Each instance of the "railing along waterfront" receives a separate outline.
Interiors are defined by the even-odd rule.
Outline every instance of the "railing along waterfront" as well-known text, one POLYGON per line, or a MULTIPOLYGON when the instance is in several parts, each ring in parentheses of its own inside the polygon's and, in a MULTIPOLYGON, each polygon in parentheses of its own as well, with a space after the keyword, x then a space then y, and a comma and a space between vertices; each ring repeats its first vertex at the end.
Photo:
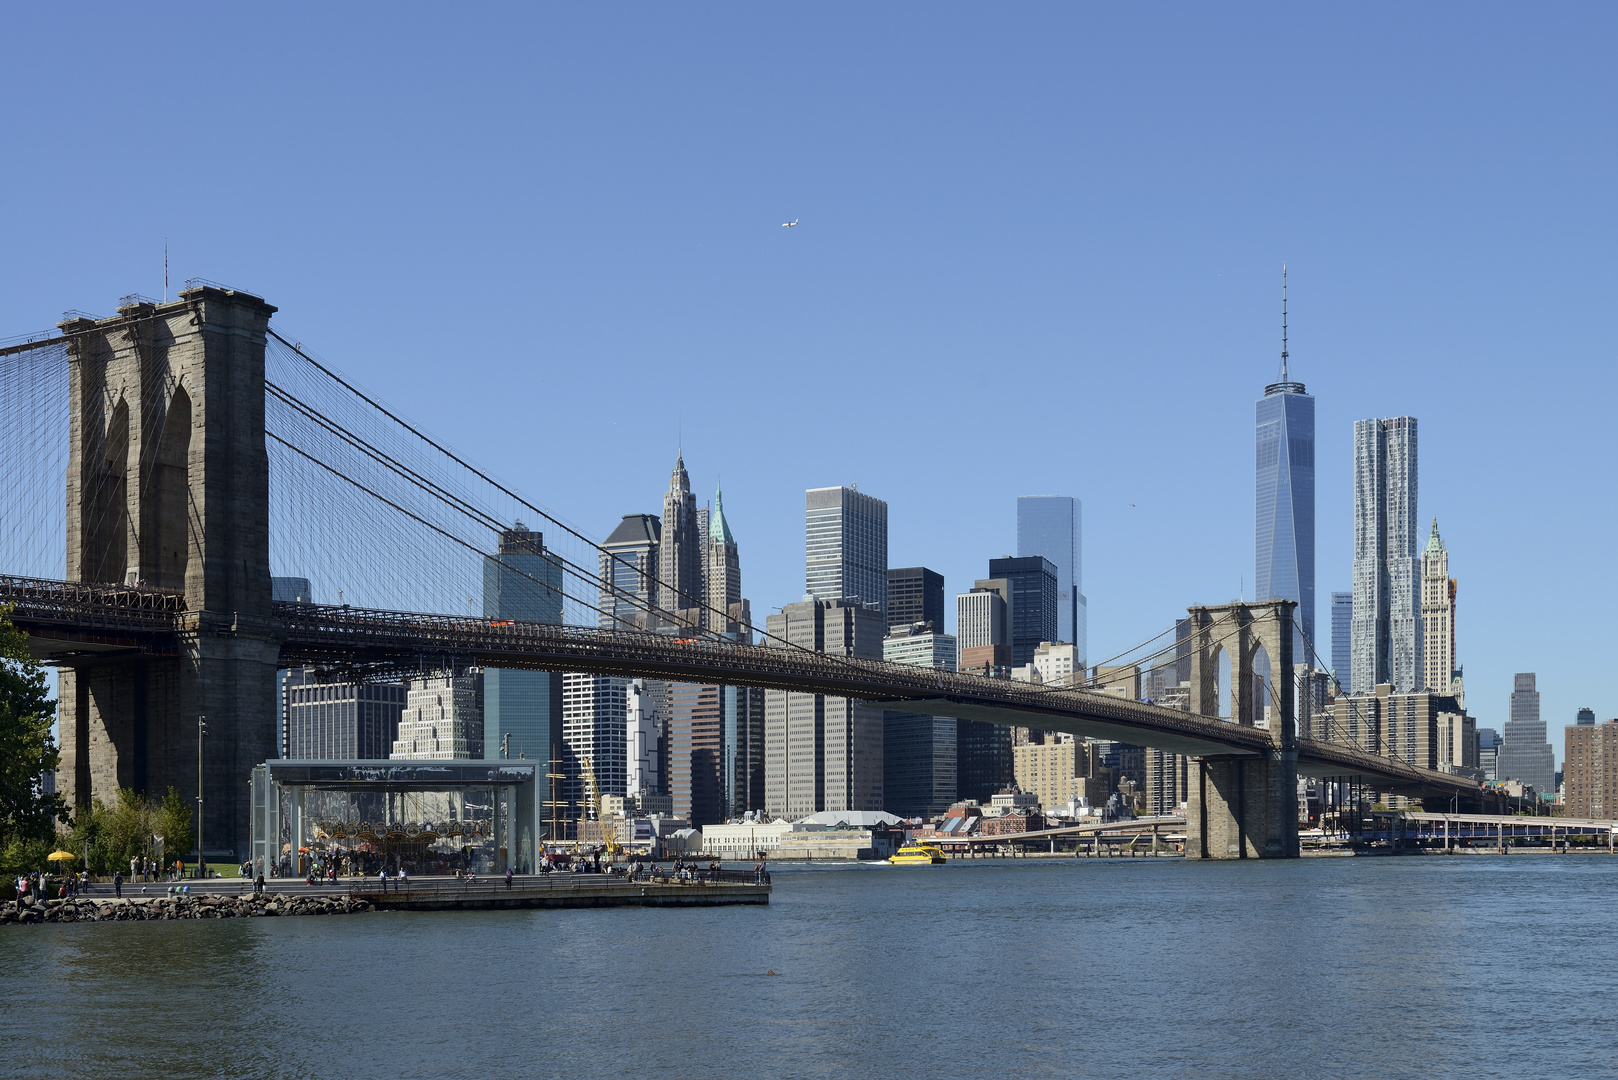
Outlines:
POLYGON ((715 885, 770 886, 770 872, 701 869, 691 868, 686 877, 669 873, 658 876, 643 872, 633 877, 617 874, 556 871, 548 874, 514 875, 509 887, 502 876, 475 879, 434 877, 421 879, 369 878, 348 883, 347 893, 354 898, 397 896, 443 899, 461 898, 466 900, 489 899, 539 890, 558 891, 608 888, 628 888, 649 885, 696 887, 715 885))

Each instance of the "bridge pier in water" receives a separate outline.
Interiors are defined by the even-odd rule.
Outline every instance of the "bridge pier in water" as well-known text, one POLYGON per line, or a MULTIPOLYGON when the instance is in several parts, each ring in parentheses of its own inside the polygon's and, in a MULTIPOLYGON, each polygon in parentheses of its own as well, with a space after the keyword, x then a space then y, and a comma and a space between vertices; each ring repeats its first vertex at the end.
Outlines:
POLYGON ((1187 857, 1208 859, 1291 858, 1299 856, 1297 801, 1298 752, 1293 678, 1294 601, 1272 601, 1189 608, 1191 627, 1191 711, 1210 717, 1220 716, 1219 674, 1221 652, 1229 657, 1230 722, 1253 728, 1262 717, 1262 694, 1265 684, 1255 664, 1261 650, 1271 662, 1269 727, 1273 748, 1260 755, 1209 755, 1193 759, 1187 801, 1187 857))
POLYGON ((209 850, 245 851, 249 827, 249 777, 253 766, 274 756, 274 677, 283 630, 272 616, 268 551, 268 466, 264 430, 266 330, 273 307, 246 293, 205 286, 186 290, 171 304, 130 303, 111 319, 72 318, 59 325, 68 338, 70 410, 66 575, 71 581, 140 585, 184 592, 186 610, 180 618, 177 655, 164 656, 88 642, 61 657, 61 763, 57 783, 71 806, 114 801, 118 787, 160 797, 171 787, 194 806, 198 781, 198 717, 205 716, 203 842, 209 850))

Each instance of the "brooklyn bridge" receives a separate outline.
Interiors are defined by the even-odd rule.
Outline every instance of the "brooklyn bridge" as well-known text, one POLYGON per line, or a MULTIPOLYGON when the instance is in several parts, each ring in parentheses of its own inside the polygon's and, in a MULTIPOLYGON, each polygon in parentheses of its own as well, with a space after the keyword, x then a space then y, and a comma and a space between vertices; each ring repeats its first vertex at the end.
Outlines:
POLYGON ((825 694, 938 715, 1152 746, 1193 758, 1187 812, 1189 852, 1207 858, 1289 857, 1298 854, 1296 791, 1300 774, 1421 798, 1470 801, 1480 793, 1476 781, 1419 766, 1314 724, 1290 677, 1264 678, 1259 656, 1277 673, 1294 671, 1294 603, 1283 600, 1190 607, 1190 712, 1132 700, 1082 686, 1049 687, 812 651, 761 633, 756 645, 705 632, 690 616, 703 598, 671 598, 666 590, 625 591, 600 571, 602 549, 582 531, 423 432, 270 321, 277 309, 244 291, 194 279, 174 302, 127 296, 110 318, 69 312, 55 329, 0 347, 0 417, 7 491, 0 493, 0 598, 38 656, 60 669, 61 791, 77 807, 122 788, 195 794, 201 751, 207 836, 246 851, 250 816, 248 774, 276 754, 276 670, 308 664, 378 679, 442 664, 605 674, 825 694), (463 609, 481 561, 499 558, 497 538, 524 520, 546 522, 551 575, 535 584, 562 592, 562 624, 495 621, 463 609), (271 571, 317 577, 338 604, 276 601, 271 571), (639 606, 645 620, 600 617, 606 603, 639 606), (1220 663, 1228 664, 1229 719, 1221 719, 1220 663), (209 735, 200 749, 197 717, 206 715, 209 735), (1261 687, 1269 712, 1254 706, 1261 687))

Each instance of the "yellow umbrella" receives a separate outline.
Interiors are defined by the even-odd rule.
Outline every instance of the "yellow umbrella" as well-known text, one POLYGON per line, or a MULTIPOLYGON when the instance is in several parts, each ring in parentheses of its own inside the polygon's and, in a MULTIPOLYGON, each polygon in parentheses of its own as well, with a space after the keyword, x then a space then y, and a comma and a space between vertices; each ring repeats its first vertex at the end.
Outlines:
POLYGON ((73 853, 61 850, 57 850, 47 856, 47 860, 55 862, 74 861, 79 857, 73 853))

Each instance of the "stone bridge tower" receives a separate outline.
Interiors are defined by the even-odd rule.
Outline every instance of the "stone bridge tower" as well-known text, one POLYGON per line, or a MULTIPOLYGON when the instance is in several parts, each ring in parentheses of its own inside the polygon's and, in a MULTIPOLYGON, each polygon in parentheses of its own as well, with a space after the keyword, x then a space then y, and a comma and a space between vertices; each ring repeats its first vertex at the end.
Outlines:
POLYGON ((1294 600, 1269 601, 1189 608, 1191 638, 1190 711, 1209 717, 1221 716, 1217 682, 1222 652, 1230 658, 1230 722, 1256 727, 1263 718, 1261 682, 1254 672, 1261 646, 1270 663, 1270 709, 1268 725, 1273 747, 1262 756, 1206 756, 1192 761, 1188 785, 1187 822, 1187 857, 1220 859, 1297 857, 1299 853, 1296 788, 1298 755, 1293 676, 1294 600))
POLYGON ((182 590, 186 604, 177 656, 87 651, 60 674, 62 760, 58 785, 73 806, 113 800, 119 787, 161 797, 171 786, 189 801, 198 795, 198 716, 206 716, 203 840, 209 850, 245 851, 249 826, 248 785, 252 767, 273 755, 275 669, 283 630, 272 617, 268 546, 268 469, 264 430, 266 329, 274 307, 246 293, 208 286, 185 290, 174 303, 128 303, 111 319, 72 318, 59 325, 69 335, 70 461, 67 477, 67 579, 182 590))

